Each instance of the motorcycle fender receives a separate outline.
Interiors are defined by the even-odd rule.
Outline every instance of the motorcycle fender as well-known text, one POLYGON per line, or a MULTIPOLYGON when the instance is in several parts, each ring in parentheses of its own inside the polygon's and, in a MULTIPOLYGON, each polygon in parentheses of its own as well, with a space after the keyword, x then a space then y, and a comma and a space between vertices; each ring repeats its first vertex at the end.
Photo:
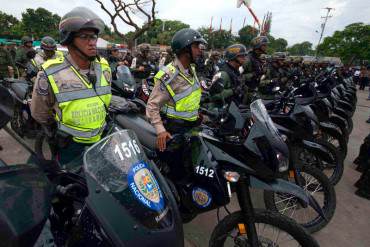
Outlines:
POLYGON ((330 117, 329 121, 334 123, 341 127, 342 128, 346 129, 348 132, 349 127, 347 122, 346 119, 336 114, 334 114, 330 117))
POLYGON ((320 122, 320 129, 326 130, 325 131, 335 137, 339 137, 342 136, 342 133, 339 127, 334 124, 329 123, 325 122, 320 122))
POLYGON ((303 140, 303 145, 305 148, 313 153, 323 160, 330 163, 335 162, 335 159, 327 149, 323 146, 314 142, 303 140))
POLYGON ((325 215, 320 206, 316 200, 313 196, 305 192, 302 188, 295 184, 294 184, 282 179, 276 179, 268 181, 263 181, 253 176, 250 176, 250 186, 253 188, 267 190, 277 192, 286 193, 294 196, 297 197, 303 201, 306 205, 303 206, 305 206, 309 205, 318 213, 325 219, 326 219, 325 215))
POLYGON ((135 98, 130 101, 136 104, 136 105, 141 107, 142 109, 146 109, 146 104, 143 100, 136 98, 135 98))

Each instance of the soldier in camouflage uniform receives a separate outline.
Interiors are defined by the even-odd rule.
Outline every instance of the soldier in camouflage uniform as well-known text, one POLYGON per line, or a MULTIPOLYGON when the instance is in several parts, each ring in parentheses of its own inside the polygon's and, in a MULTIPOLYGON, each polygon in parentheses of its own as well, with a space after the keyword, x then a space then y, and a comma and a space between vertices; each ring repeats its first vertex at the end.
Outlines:
POLYGON ((225 103, 229 103, 233 101, 240 104, 244 95, 244 84, 241 80, 242 78, 240 74, 239 69, 245 62, 247 58, 247 51, 245 46, 241 44, 235 44, 226 48, 225 55, 227 62, 221 67, 219 72, 215 74, 212 80, 212 85, 210 89, 210 95, 211 93, 209 108, 218 108, 222 107, 225 103))
POLYGON ((138 45, 139 54, 132 60, 131 66, 131 70, 134 76, 137 80, 145 79, 149 77, 152 69, 151 67, 150 54, 150 45, 145 43, 138 45))
POLYGON ((269 99, 274 98, 274 95, 270 94, 272 93, 272 88, 276 86, 283 87, 285 86, 288 80, 288 73, 286 69, 284 67, 285 58, 285 54, 283 53, 275 53, 272 57, 271 61, 268 63, 266 67, 266 71, 265 75, 258 88, 259 94, 261 98, 265 99, 269 99))
POLYGON ((15 63, 18 68, 20 78, 25 76, 25 70, 23 66, 26 66, 27 63, 31 61, 31 57, 26 55, 31 53, 29 52, 33 50, 32 46, 33 42, 31 38, 27 36, 23 36, 25 37, 22 37, 22 46, 18 48, 16 52, 15 63))
POLYGON ((248 54, 248 58, 243 65, 243 79, 245 82, 247 87, 243 101, 243 104, 248 104, 252 101, 252 96, 257 90, 260 84, 260 80, 261 76, 265 73, 262 58, 261 60, 261 55, 267 53, 267 46, 270 42, 266 36, 258 36, 251 41, 251 45, 252 49, 248 54))
POLYGON ((14 75, 12 72, 14 67, 14 63, 10 53, 5 47, 3 43, 0 43, 0 79, 2 79, 8 77, 13 77, 14 75))
POLYGON ((206 77, 210 79, 218 72, 220 68, 218 66, 221 55, 220 52, 216 51, 212 51, 211 54, 210 58, 206 60, 205 65, 205 73, 206 77))

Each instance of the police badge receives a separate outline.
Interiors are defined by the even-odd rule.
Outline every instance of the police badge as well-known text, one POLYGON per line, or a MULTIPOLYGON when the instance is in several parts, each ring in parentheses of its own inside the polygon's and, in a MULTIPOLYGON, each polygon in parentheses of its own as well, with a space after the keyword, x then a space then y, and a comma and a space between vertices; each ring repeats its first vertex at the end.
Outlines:
POLYGON ((131 166, 127 175, 129 187, 134 196, 144 205, 152 210, 159 211, 163 210, 164 206, 164 200, 162 192, 153 174, 147 164, 141 162, 132 166, 131 166))

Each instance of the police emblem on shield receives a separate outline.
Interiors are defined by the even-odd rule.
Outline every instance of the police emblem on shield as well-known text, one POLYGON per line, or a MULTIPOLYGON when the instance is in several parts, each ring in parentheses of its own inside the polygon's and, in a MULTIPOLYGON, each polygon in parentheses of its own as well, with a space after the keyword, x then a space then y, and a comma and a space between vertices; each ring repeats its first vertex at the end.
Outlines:
POLYGON ((212 200, 212 198, 209 192, 203 189, 196 187, 194 187, 192 193, 192 198, 195 203, 199 206, 203 208, 208 207, 212 200))
POLYGON ((141 162, 130 167, 127 177, 129 184, 130 189, 136 198, 142 203, 146 206, 153 210, 158 211, 163 210, 164 206, 164 202, 163 195, 157 182, 153 174, 150 170, 147 164, 141 162))

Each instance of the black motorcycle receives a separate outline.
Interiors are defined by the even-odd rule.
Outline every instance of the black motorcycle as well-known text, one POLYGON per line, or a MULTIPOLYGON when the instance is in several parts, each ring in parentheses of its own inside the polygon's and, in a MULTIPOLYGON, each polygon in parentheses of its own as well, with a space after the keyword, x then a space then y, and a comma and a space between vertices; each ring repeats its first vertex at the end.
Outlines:
MULTIPOLYGON (((34 165, 16 165, 0 167, 0 182, 1 186, 0 195, 0 223, 1 227, 0 236, 3 246, 32 246, 37 245, 74 246, 183 246, 183 231, 179 212, 176 203, 168 186, 154 163, 148 160, 135 134, 131 131, 124 130, 108 136, 89 148, 85 153, 82 172, 75 173, 60 169, 53 161, 40 160, 34 152, 27 146, 20 142, 30 152, 33 159, 37 161, 34 165)), ((13 104, 0 104, 0 129, 5 126, 11 118, 13 104)), ((7 99, 11 97, 8 90, 0 86, 0 95, 7 99)))
POLYGON ((22 79, 4 78, 3 83, 7 88, 12 95, 12 99, 15 103, 14 114, 10 122, 12 129, 21 137, 34 138, 39 130, 40 127, 34 119, 32 118, 30 108, 33 86, 31 79, 37 75, 38 70, 30 62, 26 66, 22 66, 26 69, 26 78, 22 79))
MULTIPOLYGON (((287 163, 288 151, 286 146, 271 124, 263 106, 257 102, 252 106, 255 121, 246 140, 237 144, 233 138, 228 140, 220 139, 217 134, 219 130, 210 128, 205 126, 194 129, 182 135, 175 135, 168 145, 167 154, 157 154, 155 143, 156 134, 152 126, 142 118, 137 115, 116 115, 117 124, 121 127, 134 130, 150 156, 154 159, 169 182, 171 188, 177 199, 182 217, 185 222, 190 221, 198 214, 227 205, 230 201, 232 192, 236 192, 241 210, 224 218, 215 229, 211 237, 210 246, 223 246, 230 235, 236 234, 232 239, 235 244, 255 246, 279 242, 271 236, 258 231, 258 225, 264 225, 269 229, 275 228, 288 234, 293 241, 303 246, 317 246, 315 240, 307 234, 303 228, 287 217, 268 211, 255 210, 252 205, 249 187, 278 191, 292 194, 302 200, 302 204, 306 206, 309 204, 322 214, 321 210, 317 203, 298 186, 276 178, 278 173, 288 168, 287 163), (172 170, 185 168, 182 178, 173 179, 172 170), (179 155, 177 151, 179 144, 184 150, 184 155, 179 155)), ((244 126, 244 122, 234 122, 232 129, 237 129, 244 126)), ((234 112, 236 108, 235 104, 230 104, 229 111, 234 112)), ((238 119, 230 117, 229 119, 238 119)))

